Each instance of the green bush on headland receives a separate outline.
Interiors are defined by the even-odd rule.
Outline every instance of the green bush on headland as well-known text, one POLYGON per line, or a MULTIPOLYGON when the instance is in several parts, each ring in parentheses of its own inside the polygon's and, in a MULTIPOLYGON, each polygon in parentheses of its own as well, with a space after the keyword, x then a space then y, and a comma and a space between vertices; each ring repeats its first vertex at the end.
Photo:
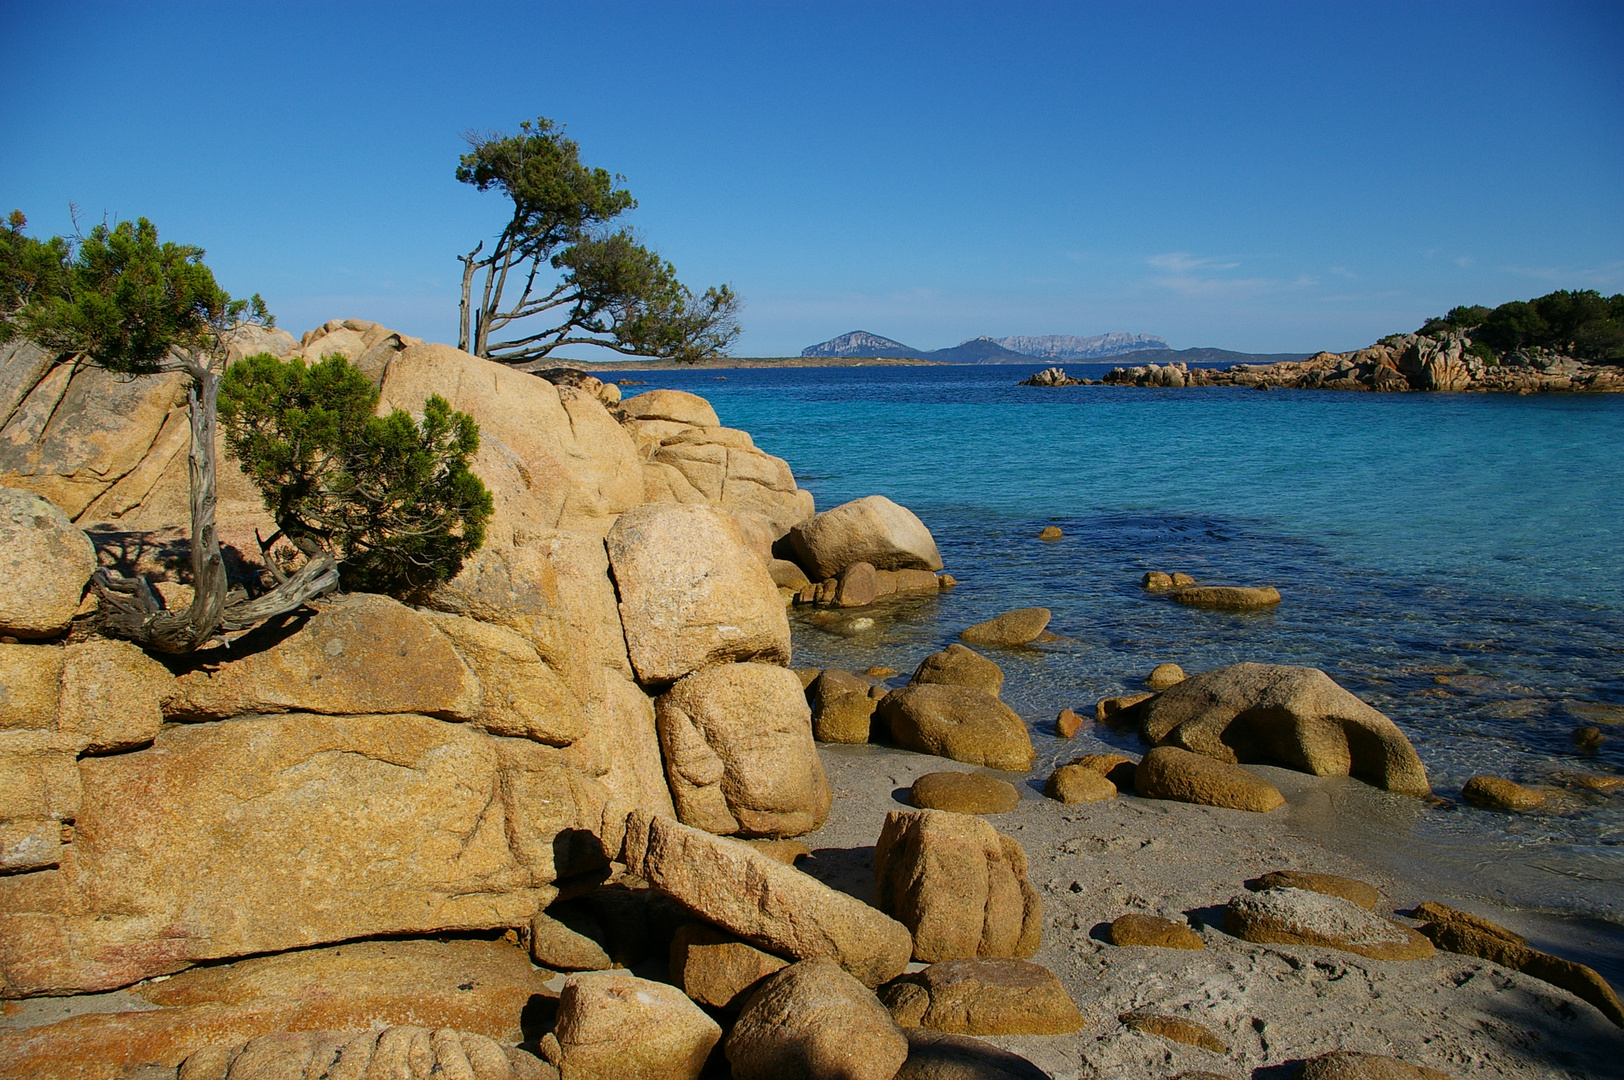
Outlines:
POLYGON ((1417 333, 1435 338, 1454 331, 1472 340, 1471 351, 1492 362, 1509 353, 1534 349, 1549 350, 1587 361, 1624 362, 1624 293, 1606 297, 1594 290, 1561 290, 1527 301, 1512 301, 1492 309, 1478 305, 1453 307, 1445 316, 1428 319, 1417 333))

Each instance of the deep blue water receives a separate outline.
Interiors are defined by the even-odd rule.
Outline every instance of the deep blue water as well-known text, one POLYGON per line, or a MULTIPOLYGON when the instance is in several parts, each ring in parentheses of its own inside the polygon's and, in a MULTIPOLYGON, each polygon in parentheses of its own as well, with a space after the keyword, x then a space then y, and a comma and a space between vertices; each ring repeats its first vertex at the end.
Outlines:
MULTIPOLYGON (((1315 665, 1392 717, 1415 743, 1440 794, 1453 798, 1469 775, 1483 771, 1539 785, 1563 770, 1624 774, 1624 395, 1383 394, 1223 389, 1023 388, 1013 385, 1036 367, 836 368, 625 373, 708 397, 726 425, 749 430, 760 448, 785 458, 822 509, 865 494, 882 493, 913 509, 933 531, 958 590, 904 606, 866 632, 845 638, 797 620, 796 664, 912 667, 967 625, 1016 606, 1049 606, 1060 642, 996 656, 1007 673, 1005 698, 1028 720, 1044 758, 1078 752, 1044 734, 1060 707, 1090 710, 1097 697, 1135 690, 1153 665, 1170 659, 1192 672, 1245 659, 1315 665), (1187 610, 1139 589, 1146 569, 1184 570, 1204 583, 1275 584, 1286 598, 1274 613, 1239 615, 1187 610), (1592 723, 1608 735, 1599 752, 1581 753, 1570 733, 1592 723), (1048 523, 1065 531, 1058 543, 1035 539, 1048 523)), ((1546 811, 1515 817, 1462 806, 1421 816, 1410 839, 1440 872, 1481 878, 1481 891, 1506 901, 1624 917, 1624 796, 1566 791, 1546 811)), ((1098 377, 1106 365, 1068 365, 1071 374, 1098 377)))

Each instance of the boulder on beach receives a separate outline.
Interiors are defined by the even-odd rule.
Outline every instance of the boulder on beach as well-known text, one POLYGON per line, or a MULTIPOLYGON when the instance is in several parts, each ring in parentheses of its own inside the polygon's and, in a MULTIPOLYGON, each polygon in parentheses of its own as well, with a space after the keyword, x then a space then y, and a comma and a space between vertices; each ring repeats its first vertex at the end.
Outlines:
POLYGON ((1341 898, 1291 887, 1237 895, 1226 905, 1224 930, 1233 936, 1252 942, 1332 947, 1379 960, 1407 960, 1431 957, 1435 950, 1430 940, 1413 930, 1341 898))
POLYGON ((1101 772, 1082 764, 1069 764, 1057 768, 1045 782, 1045 795, 1064 804, 1088 803, 1117 798, 1118 788, 1101 772))
POLYGON ((1176 602, 1188 606, 1213 609, 1238 611, 1263 609, 1279 604, 1281 600, 1278 590, 1273 587, 1202 586, 1173 587, 1169 597, 1176 602))
POLYGON ((1147 700, 1136 712, 1142 737, 1153 746, 1172 745, 1224 762, 1279 764, 1319 776, 1349 775, 1385 790, 1418 796, 1431 793, 1424 767, 1409 740, 1390 719, 1346 690, 1317 668, 1241 663, 1194 675, 1147 700))
POLYGON ((680 820, 715 833, 773 837, 800 835, 820 826, 827 815, 832 797, 813 741, 810 709, 798 679, 789 669, 764 663, 710 665, 682 678, 655 702, 656 722, 671 792, 680 820))
POLYGON ((700 1007, 674 986, 621 973, 576 974, 567 978, 559 998, 555 1030, 543 1039, 543 1057, 553 1057, 564 1077, 615 1078, 619 1080, 696 1080, 722 1034, 721 1029, 700 1007))
POLYGON ((1163 663, 1157 665, 1145 679, 1145 686, 1152 691, 1162 691, 1186 679, 1186 674, 1179 665, 1172 663, 1163 663))
POLYGON ((966 628, 959 636, 962 641, 971 645, 998 647, 1016 647, 1036 641, 1044 632, 1051 618, 1051 609, 1036 607, 1011 610, 984 622, 966 628))
POLYGON ((941 810, 969 814, 997 814, 1012 811, 1020 803, 1020 793, 1011 783, 985 774, 945 771, 925 774, 915 780, 910 789, 910 801, 915 808, 941 810))
POLYGON ((1134 787, 1139 796, 1257 812, 1268 812, 1283 804, 1285 799, 1273 785, 1240 767, 1170 746, 1152 748, 1142 759, 1135 770, 1134 787))
POLYGON ((924 1028, 908 1028, 903 1030, 909 1045, 909 1057, 893 1080, 1049 1080, 1049 1075, 1023 1057, 974 1038, 937 1032, 924 1028))
POLYGON ((1450 1075, 1437 1069, 1409 1064, 1395 1057, 1356 1051, 1336 1051, 1304 1061, 1294 1075, 1292 1080, 1452 1080, 1450 1075))
POLYGON ((627 869, 699 916, 762 949, 793 959, 824 957, 834 960, 866 985, 877 986, 903 972, 914 946, 908 928, 872 907, 756 851, 747 844, 685 826, 672 819, 633 810, 627 821, 624 856, 627 869))
POLYGON ((973 687, 996 696, 1000 693, 1004 679, 1002 669, 994 662, 961 644, 955 643, 949 645, 943 650, 925 657, 910 680, 911 685, 924 683, 973 687))
POLYGON ((1472 804, 1488 809, 1510 812, 1522 812, 1536 808, 1545 801, 1545 794, 1503 778, 1486 775, 1477 775, 1470 778, 1462 788, 1462 797, 1472 804))
POLYGON ((60 508, 38 495, 11 487, 0 487, 0 550, 3 554, 6 588, 0 598, 0 634, 26 639, 50 637, 65 631, 76 612, 89 579, 97 566, 94 548, 86 533, 74 525, 60 508))
POLYGON ((898 746, 1004 771, 1024 772, 1030 767, 1034 754, 1027 728, 1019 715, 991 694, 968 687, 920 683, 891 691, 880 700, 876 714, 898 746))
POLYGON ((1187 925, 1156 916, 1139 913, 1131 913, 1119 917, 1110 924, 1106 936, 1110 943, 1117 946, 1144 946, 1193 950, 1205 949, 1205 941, 1187 925))
POLYGON ((1115 786, 1119 792, 1132 792, 1134 785, 1134 778, 1137 762, 1126 755, 1114 753, 1093 753, 1073 758, 1067 765, 1086 768, 1103 776, 1115 786))
POLYGON ((602 971, 616 965, 600 943, 576 926, 569 925, 578 920, 573 914, 561 910, 555 913, 542 912, 535 915, 530 921, 530 954, 537 965, 557 971, 602 971))
POLYGON ((1267 873, 1245 883, 1247 888, 1254 891, 1283 888, 1296 888, 1342 898, 1369 910, 1374 910, 1380 901, 1380 894, 1374 886, 1359 880, 1331 874, 1287 870, 1267 873))
POLYGON ((1123 1013, 1117 1019, 1130 1030, 1157 1036, 1203 1049, 1215 1054, 1228 1054, 1229 1046, 1221 1037, 1205 1026, 1189 1019, 1143 1011, 1123 1013))
POLYGON ((937 810, 890 811, 875 848, 874 862, 879 908, 893 915, 913 932, 913 958, 926 962, 978 956, 1031 957, 1041 944, 1041 899, 1027 879, 1026 855, 1017 841, 1000 834, 980 817, 937 810))
POLYGON ((1121 715, 1126 711, 1156 696, 1150 693, 1137 693, 1104 698, 1097 702, 1094 710, 1096 721, 1113 725, 1138 724, 1137 714, 1121 715))
POLYGON ((923 1027, 953 1035, 1058 1035, 1080 1030, 1085 1019, 1052 971, 1030 961, 1008 958, 965 958, 939 962, 889 983, 878 992, 882 1001, 902 1028, 923 1027))
POLYGON ((813 737, 819 742, 854 744, 869 742, 871 721, 878 702, 870 693, 871 683, 847 671, 831 668, 821 672, 808 686, 806 693, 810 700, 813 737))
POLYGON ((883 496, 872 495, 836 506, 799 523, 789 531, 788 542, 796 560, 814 581, 835 578, 848 566, 865 561, 880 570, 942 570, 943 564, 931 533, 912 512, 883 496))
POLYGON ((749 999, 723 1046, 735 1080, 893 1080, 908 1055, 908 1042, 885 1007, 869 989, 828 960, 811 959, 795 963, 768 977, 749 999))

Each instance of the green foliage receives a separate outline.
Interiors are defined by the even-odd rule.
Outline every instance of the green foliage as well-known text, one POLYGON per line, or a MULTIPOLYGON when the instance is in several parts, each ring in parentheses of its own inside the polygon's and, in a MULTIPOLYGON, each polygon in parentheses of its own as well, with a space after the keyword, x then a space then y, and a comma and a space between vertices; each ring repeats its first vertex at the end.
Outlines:
POLYGON ((157 229, 146 219, 98 225, 74 243, 59 237, 43 244, 20 235, 25 219, 14 211, 8 231, 0 294, 8 302, 17 297, 15 311, 6 313, 11 333, 20 332, 51 349, 84 353, 108 370, 135 375, 157 372, 171 349, 192 353, 218 350, 220 335, 245 317, 268 326, 274 323, 259 296, 237 301, 217 285, 199 247, 159 241, 157 229))
POLYGON ((378 390, 342 356, 329 356, 313 366, 260 353, 231 366, 222 381, 220 411, 228 449, 261 492, 281 531, 305 551, 317 546, 338 555, 346 588, 405 596, 456 575, 466 557, 481 546, 493 503, 485 486, 467 467, 479 444, 478 424, 435 394, 425 402, 420 423, 400 408, 385 417, 377 417, 378 390))
POLYGON ((1597 290, 1558 291, 1527 301, 1513 301, 1492 309, 1479 306, 1453 308, 1446 317, 1429 319, 1418 333, 1433 336, 1450 331, 1466 332, 1473 340, 1473 353, 1495 357, 1520 350, 1545 349, 1591 361, 1624 362, 1624 293, 1604 298, 1597 290))
POLYGON ((481 257, 483 242, 461 260, 465 266, 459 346, 485 358, 514 363, 536 359, 565 344, 595 344, 629 354, 691 360, 722 354, 738 334, 738 297, 726 286, 712 287, 698 298, 676 278, 675 268, 625 230, 610 231, 611 220, 637 206, 629 191, 617 185, 625 178, 580 163, 578 145, 548 118, 521 123, 518 135, 469 135, 470 152, 462 156, 455 177, 481 191, 499 190, 512 203, 513 213, 490 253, 481 257), (494 340, 497 330, 530 319, 507 340, 494 340))

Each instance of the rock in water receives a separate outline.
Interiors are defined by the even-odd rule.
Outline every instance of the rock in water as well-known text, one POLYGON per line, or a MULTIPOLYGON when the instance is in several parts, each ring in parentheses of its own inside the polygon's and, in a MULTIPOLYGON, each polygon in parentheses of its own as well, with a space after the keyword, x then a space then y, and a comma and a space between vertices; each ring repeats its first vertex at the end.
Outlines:
POLYGON ((37 495, 10 487, 0 487, 0 551, 5 552, 5 591, 0 597, 0 633, 20 638, 52 637, 66 629, 79 605, 86 586, 97 565, 92 541, 56 505, 37 495))
POLYGON ((881 570, 942 570, 943 564, 930 530, 910 511, 883 496, 875 495, 854 500, 817 514, 789 530, 788 539, 797 561, 814 581, 838 577, 842 571, 856 562, 866 562, 881 570))
POLYGON ((1205 944, 1200 935, 1186 925, 1152 915, 1133 913, 1119 917, 1110 924, 1107 934, 1110 943, 1117 946, 1133 945, 1194 950, 1205 949, 1205 944))
POLYGON ((1463 787, 1462 796, 1469 802, 1488 809, 1512 812, 1521 812, 1536 808, 1546 799, 1544 794, 1506 779, 1487 775, 1478 775, 1470 778, 1463 787))
POLYGON ((832 797, 813 741, 810 711, 796 675, 786 668, 757 663, 711 665, 684 677, 656 701, 656 721, 668 779, 680 821, 720 834, 778 837, 798 835, 819 827, 827 815, 832 797))
POLYGON ((904 748, 1006 771, 1026 772, 1034 756, 1029 733, 1018 714, 989 693, 965 687, 920 683, 889 692, 880 702, 875 714, 888 728, 893 739, 904 748))
POLYGON ((1041 944, 1041 900, 1027 879, 1026 855, 1017 841, 999 834, 982 818, 939 810, 890 811, 875 848, 874 862, 880 908, 892 914, 913 932, 913 958, 926 962, 981 956, 1031 957, 1041 944))
POLYGON ((848 672, 831 668, 821 672, 806 689, 811 702, 813 736, 817 741, 860 745, 869 741, 872 717, 878 702, 870 693, 870 682, 848 672))
POLYGON ((904 1029, 909 1045, 909 1057, 894 1080, 1049 1080, 1049 1075, 1025 1058, 970 1037, 944 1034, 923 1028, 904 1029))
POLYGON ((795 959, 831 958, 867 985, 878 985, 900 974, 910 958, 913 943, 907 927, 860 901, 825 885, 810 876, 759 853, 743 842, 723 838, 635 809, 626 822, 625 861, 629 870, 695 913, 762 949, 795 959))
POLYGON ((1257 812, 1269 812, 1286 801, 1277 788, 1242 768, 1170 746, 1157 746, 1144 756, 1135 770, 1134 788, 1140 796, 1257 812))
POLYGON ((893 1080, 908 1055, 908 1042, 876 995, 830 961, 813 959, 796 963, 771 976, 752 995, 724 1045, 734 1080, 893 1080))
POLYGON ((1381 899, 1379 893, 1374 886, 1359 880, 1336 875, 1288 870, 1271 872, 1246 883, 1247 888, 1254 891, 1282 888, 1295 888, 1340 897, 1368 910, 1374 910, 1381 899))
POLYGON ((1188 606, 1224 610, 1256 610, 1274 606, 1280 603, 1281 596, 1275 587, 1194 586, 1174 587, 1170 595, 1175 602, 1188 606))
POLYGON ((1409 741, 1391 720, 1331 680, 1322 670, 1303 667, 1242 663, 1195 675, 1158 694, 1139 708, 1141 736, 1153 746, 1172 745, 1224 762, 1276 762, 1319 776, 1351 775, 1377 787, 1403 794, 1429 795, 1425 770, 1409 741))
POLYGON ((1039 535, 1039 539, 1047 541, 1054 541, 1063 538, 1063 532, 1059 527, 1051 525, 1044 528, 1039 535))
POLYGON ((569 976, 560 995, 555 1032, 562 1075, 583 1080, 696 1080, 711 1051, 721 1037, 721 1028, 682 992, 669 985, 624 974, 592 973, 569 976))
POLYGON ((887 984, 879 996, 902 1028, 921 1027, 952 1034, 977 1035, 1054 1035, 1077 1031, 1084 1025, 1083 1017, 1052 971, 1029 961, 1004 958, 966 958, 940 962, 887 984))
POLYGON ((987 621, 973 625, 960 633, 960 639, 968 644, 997 647, 1015 647, 1033 642, 1043 634, 1051 618, 1051 609, 1034 607, 1011 610, 987 621))
POLYGON ((1145 684, 1151 691, 1162 691, 1186 679, 1186 674, 1179 665, 1172 663, 1163 663, 1156 666, 1145 680, 1145 684))
POLYGON ((1130 713, 1126 716, 1120 715, 1155 696, 1149 692, 1105 698, 1097 702, 1095 708, 1095 721, 1121 726, 1126 726, 1129 722, 1138 723, 1137 714, 1130 713))
POLYGON ((1047 780, 1044 793, 1050 798, 1065 804, 1088 803, 1117 798, 1118 788, 1100 772, 1082 764, 1069 764, 1056 769, 1047 780))
POLYGON ((996 697, 1001 691, 1004 679, 1002 671, 997 664, 961 644, 953 643, 942 651, 932 654, 922 661, 910 681, 910 685, 925 684, 956 685, 982 690, 996 697))
POLYGON ((1226 908, 1224 929, 1232 935, 1253 942, 1325 946, 1381 960, 1421 959, 1434 955, 1432 943, 1416 931, 1379 916, 1341 898, 1288 887, 1233 897, 1226 908))
POLYGON ((1452 1080, 1449 1074, 1431 1068, 1411 1065, 1393 1057, 1354 1051, 1337 1051, 1305 1061, 1295 1075, 1294 1080, 1452 1080))
POLYGON ((1081 728, 1083 722, 1081 717, 1071 709, 1067 708, 1061 710, 1057 715, 1055 723, 1055 732, 1058 737, 1065 738, 1073 738, 1081 728))
POLYGON ((785 608, 764 565, 747 547, 730 515, 705 505, 651 504, 621 514, 606 538, 628 653, 639 680, 645 683, 671 682, 709 664, 753 660, 787 664, 790 656, 790 636, 785 608))
POLYGON ((975 773, 951 772, 934 772, 917 777, 910 790, 910 801, 916 808, 941 810, 967 814, 998 814, 1012 811, 1020 803, 1020 793, 1012 784, 997 778, 975 773))

